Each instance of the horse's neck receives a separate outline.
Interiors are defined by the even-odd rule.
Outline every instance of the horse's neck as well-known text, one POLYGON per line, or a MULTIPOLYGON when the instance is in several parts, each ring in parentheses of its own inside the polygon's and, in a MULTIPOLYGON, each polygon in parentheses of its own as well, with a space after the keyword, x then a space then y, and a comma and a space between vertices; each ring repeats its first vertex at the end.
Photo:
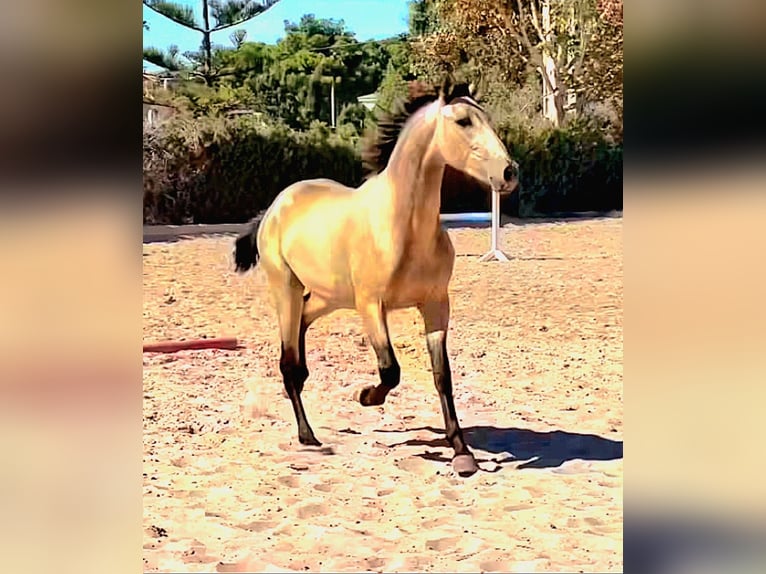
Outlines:
POLYGON ((445 164, 440 154, 432 145, 435 127, 432 122, 427 122, 425 113, 420 113, 403 131, 395 148, 385 171, 389 184, 391 205, 395 222, 416 231, 419 236, 424 237, 423 231, 430 230, 438 232, 441 197, 441 185, 445 164))

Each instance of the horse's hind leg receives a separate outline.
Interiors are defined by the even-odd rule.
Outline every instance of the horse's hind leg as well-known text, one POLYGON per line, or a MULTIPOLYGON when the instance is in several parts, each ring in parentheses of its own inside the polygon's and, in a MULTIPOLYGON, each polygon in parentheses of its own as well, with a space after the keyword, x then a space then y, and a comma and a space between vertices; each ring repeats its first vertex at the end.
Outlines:
POLYGON ((359 401, 364 406, 382 405, 385 401, 387 394, 400 383, 400 367, 395 356, 393 348, 390 342, 385 311, 381 302, 376 301, 356 306, 358 311, 362 317, 365 328, 377 357, 381 384, 364 388, 359 395, 359 401))
POLYGON ((292 276, 288 284, 275 294, 276 303, 280 326, 281 344, 280 370, 282 374, 285 389, 292 404, 298 426, 299 440, 301 444, 307 445, 322 446, 316 438, 307 420, 300 395, 308 375, 305 356, 305 328, 302 321, 303 307, 303 286, 292 276))

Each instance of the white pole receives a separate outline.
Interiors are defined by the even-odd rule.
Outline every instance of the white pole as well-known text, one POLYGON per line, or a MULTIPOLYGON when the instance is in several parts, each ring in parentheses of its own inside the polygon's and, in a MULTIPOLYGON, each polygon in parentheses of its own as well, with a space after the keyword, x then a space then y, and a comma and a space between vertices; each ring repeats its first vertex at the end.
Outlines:
POLYGON ((510 261, 510 257, 499 248, 499 242, 498 238, 499 234, 500 218, 500 195, 493 190, 491 191, 492 197, 491 230, 491 246, 490 250, 480 258, 480 261, 490 261, 494 260, 503 261, 510 261))
POLYGON ((334 129, 335 125, 335 88, 334 90, 335 84, 335 80, 333 75, 331 86, 331 125, 334 129))
POLYGON ((491 208, 492 210, 491 233, 491 249, 494 251, 498 250, 498 242, 499 220, 499 197, 497 193, 492 192, 492 204, 491 208))

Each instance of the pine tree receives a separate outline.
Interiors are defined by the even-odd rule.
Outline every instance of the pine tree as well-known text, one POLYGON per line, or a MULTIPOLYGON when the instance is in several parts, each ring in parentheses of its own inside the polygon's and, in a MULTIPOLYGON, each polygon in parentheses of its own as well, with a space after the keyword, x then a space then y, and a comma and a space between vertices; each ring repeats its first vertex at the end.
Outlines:
MULTIPOLYGON (((211 39, 212 33, 240 25, 260 14, 275 4, 279 0, 202 0, 202 24, 198 23, 190 6, 177 2, 162 0, 143 0, 144 5, 179 25, 203 34, 200 52, 186 52, 183 57, 193 62, 192 73, 202 78, 208 86, 215 84, 219 72, 214 67, 211 39), (211 17, 215 24, 211 25, 211 17)), ((172 46, 166 51, 153 47, 144 48, 143 59, 169 71, 179 71, 189 67, 178 58, 178 47, 172 46)), ((244 39, 244 35, 235 37, 244 39)))

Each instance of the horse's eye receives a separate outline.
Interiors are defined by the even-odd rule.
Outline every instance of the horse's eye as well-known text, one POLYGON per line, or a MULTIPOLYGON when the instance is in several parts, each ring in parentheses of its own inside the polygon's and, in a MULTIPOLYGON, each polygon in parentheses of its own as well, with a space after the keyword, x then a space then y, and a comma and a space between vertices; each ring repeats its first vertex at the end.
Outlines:
POLYGON ((458 125, 465 128, 471 126, 472 124, 470 117, 466 116, 466 117, 459 119, 456 121, 457 125, 458 125))

